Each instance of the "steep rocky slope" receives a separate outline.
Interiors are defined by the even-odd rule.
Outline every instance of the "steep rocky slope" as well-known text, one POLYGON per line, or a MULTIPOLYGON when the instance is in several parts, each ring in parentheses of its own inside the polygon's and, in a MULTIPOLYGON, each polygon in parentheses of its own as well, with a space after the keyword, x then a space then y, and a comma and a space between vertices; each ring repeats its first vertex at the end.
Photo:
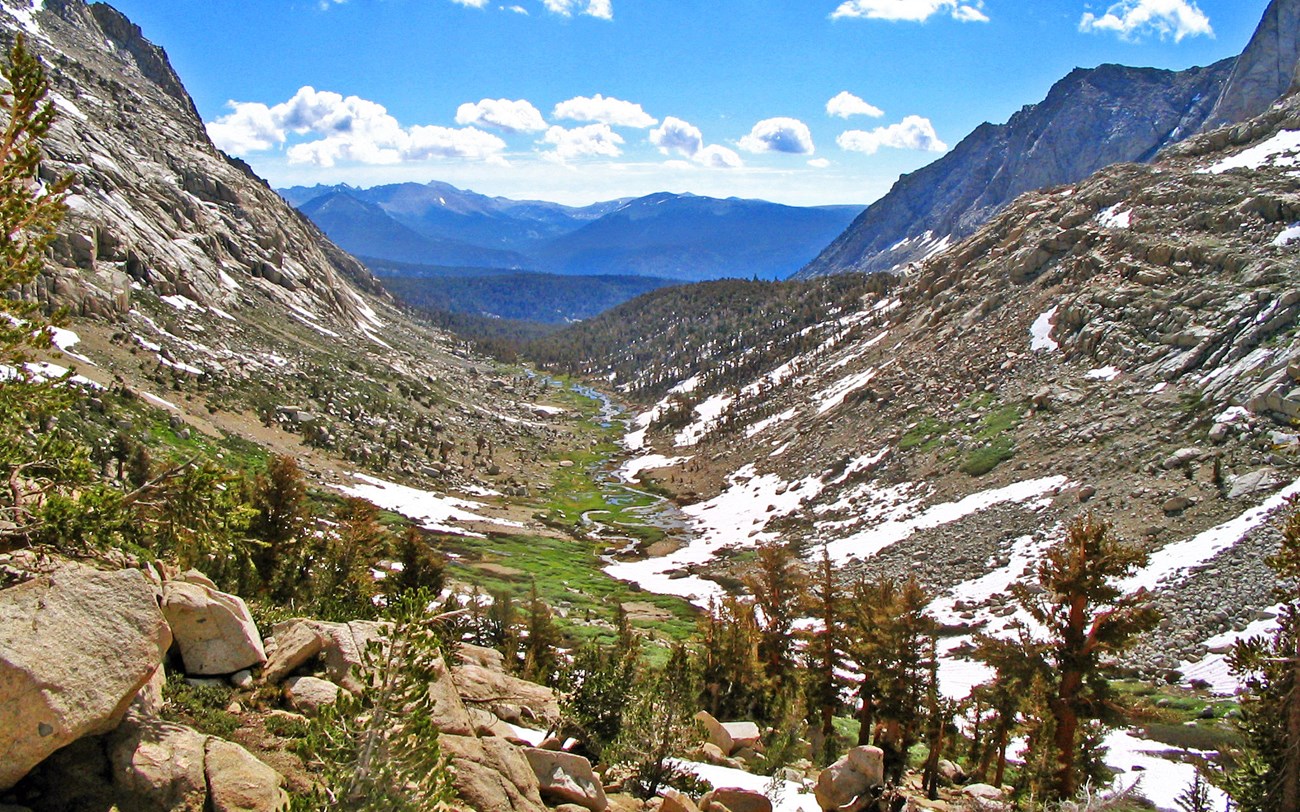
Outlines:
MULTIPOLYGON (((1151 165, 1117 164, 1078 184, 1024 195, 967 240, 903 276, 898 287, 851 302, 805 334, 820 338, 816 349, 774 362, 745 386, 719 385, 739 359, 723 359, 674 390, 690 406, 687 420, 675 419, 671 398, 642 415, 629 442, 646 454, 627 471, 648 470, 682 494, 696 537, 668 558, 623 561, 613 571, 654 588, 707 599, 743 565, 745 549, 762 539, 784 539, 814 557, 824 545, 847 572, 915 573, 939 595, 934 608, 952 628, 951 651, 975 628, 996 629, 1013 613, 1004 588, 1023 573, 1068 517, 1094 510, 1153 553, 1152 564, 1129 583, 1156 590, 1167 620, 1139 665, 1165 667, 1202 659, 1212 636, 1245 628, 1272 604, 1272 580, 1261 561, 1273 538, 1268 516, 1290 494, 1300 492, 1300 447, 1291 426, 1300 414, 1300 347, 1294 343, 1300 309, 1300 205, 1295 172, 1300 160, 1300 99, 1294 98, 1254 120, 1190 139, 1151 165)), ((1222 677, 1221 661, 1212 657, 1186 673, 1222 677)), ((970 675, 950 660, 949 681, 960 688, 970 675)))
POLYGON ((27 293, 68 310, 75 318, 59 343, 70 352, 56 363, 71 366, 95 384, 136 395, 170 413, 172 430, 242 438, 277 453, 293 453, 319 481, 351 483, 355 471, 403 476, 441 488, 470 487, 485 471, 468 465, 477 437, 519 452, 497 457, 499 481, 536 481, 535 450, 556 438, 556 429, 539 422, 516 383, 491 373, 490 363, 399 311, 364 266, 337 247, 241 163, 215 149, 166 54, 112 7, 76 0, 13 0, 0 5, 0 43, 22 33, 49 68, 57 119, 47 144, 46 178, 73 174, 68 213, 44 273, 27 293))
POLYGON ((1200 128, 1232 65, 1227 60, 1210 67, 1177 72, 1106 65, 1091 70, 1078 69, 1056 84, 1043 102, 1024 108, 1003 125, 983 124, 941 159, 899 180, 886 196, 870 206, 851 226, 799 274, 809 276, 854 270, 869 272, 891 270, 921 260, 970 235, 992 215, 1024 192, 1056 184, 1077 182, 1108 165, 1122 161, 1148 161, 1157 151, 1200 128))
POLYGON ((1079 181, 1102 168, 1118 162, 1147 162, 1161 149, 1195 133, 1246 120, 1263 112, 1288 89, 1300 68, 1300 0, 1272 0, 1247 49, 1239 57, 1206 67, 1174 72, 1105 65, 1092 70, 1077 69, 1058 83, 1043 102, 1026 107, 1003 125, 982 124, 947 155, 927 167, 900 179, 886 196, 870 206, 849 229, 800 272, 800 276, 897 270, 935 254, 964 239, 1023 192, 1079 181))
POLYGON ((1262 113, 1287 91, 1300 69, 1300 4, 1289 0, 1272 0, 1258 28, 1244 52, 1238 58, 1211 115, 1205 125, 1206 130, 1237 123, 1262 113))

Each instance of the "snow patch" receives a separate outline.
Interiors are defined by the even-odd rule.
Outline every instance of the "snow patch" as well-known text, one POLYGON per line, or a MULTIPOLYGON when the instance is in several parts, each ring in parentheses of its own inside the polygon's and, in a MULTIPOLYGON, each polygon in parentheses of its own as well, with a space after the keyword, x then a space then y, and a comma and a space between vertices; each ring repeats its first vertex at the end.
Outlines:
POLYGON ((1289 227, 1279 234, 1272 244, 1273 246, 1284 247, 1289 245, 1294 242, 1300 241, 1300 222, 1289 227))
POLYGON ((1031 338, 1031 351, 1056 351, 1060 348, 1058 342, 1052 339, 1051 333, 1059 306, 1057 305, 1040 315, 1031 326, 1030 330, 1031 338))
POLYGON ((742 770, 680 760, 675 763, 718 788, 735 788, 761 793, 772 802, 773 812, 821 812, 821 808, 817 802, 810 787, 802 783, 751 774, 742 770))
MULTIPOLYGON (((1161 757, 1161 753, 1184 752, 1173 746, 1140 738, 1130 731, 1120 730, 1107 735, 1104 743, 1108 750, 1104 761, 1113 769, 1119 771, 1114 784, 1115 789, 1131 787, 1137 781, 1137 791, 1159 808, 1168 810, 1179 809, 1178 797, 1192 784, 1196 774, 1195 764, 1174 761, 1161 757)), ((1228 797, 1213 786, 1207 786, 1209 793, 1209 809, 1223 809, 1228 797)), ((1214 754, 1188 750, 1187 756, 1206 756, 1214 754)))
POLYGON ((1268 140, 1211 166, 1203 171, 1214 174, 1218 174, 1239 168, 1259 169, 1267 165, 1282 167, 1290 167, 1300 164, 1300 158, 1296 154, 1300 149, 1300 131, 1290 130, 1283 130, 1268 140))
POLYGON ((1097 215, 1096 222, 1104 228, 1121 229, 1128 229, 1131 224, 1132 209, 1121 210, 1125 203, 1121 202, 1104 210, 1097 215))
POLYGON ((367 499, 381 508, 399 513, 431 531, 482 538, 481 534, 470 532, 455 526, 451 522, 480 522, 521 529, 524 525, 518 522, 484 516, 471 511, 485 507, 482 503, 460 499, 390 482, 363 474, 353 473, 352 477, 360 483, 355 485, 335 485, 336 489, 348 495, 367 499))
POLYGON ((617 471, 617 476, 625 482, 632 483, 645 471, 676 466, 692 460, 694 456, 678 457, 668 457, 657 454, 650 454, 630 460, 617 471))
POLYGON ((1113 366, 1106 366, 1100 368, 1092 369, 1085 374, 1085 377, 1092 380, 1112 381, 1122 374, 1122 371, 1113 366))

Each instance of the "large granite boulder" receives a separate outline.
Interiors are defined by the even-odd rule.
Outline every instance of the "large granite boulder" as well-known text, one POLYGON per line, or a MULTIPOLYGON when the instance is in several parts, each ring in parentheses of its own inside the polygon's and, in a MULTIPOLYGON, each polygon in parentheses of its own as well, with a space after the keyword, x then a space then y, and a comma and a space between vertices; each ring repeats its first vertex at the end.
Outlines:
POLYGON ((256 758, 240 745, 213 737, 207 740, 205 756, 205 770, 209 791, 209 801, 212 812, 279 812, 288 808, 289 798, 282 788, 283 776, 256 758))
POLYGON ((370 621, 353 621, 346 623, 329 622, 311 619, 293 619, 276 625, 272 631, 276 646, 263 671, 263 678, 270 683, 279 682, 312 659, 320 656, 324 661, 325 676, 343 689, 359 694, 365 687, 362 676, 365 669, 365 653, 372 642, 384 642, 390 629, 390 624, 370 621))
POLYGON ((595 812, 606 812, 608 802, 600 779, 596 776, 588 759, 571 753, 533 748, 525 748, 523 752, 538 779, 540 795, 545 799, 558 804, 574 804, 595 812))
POLYGON ((112 736, 109 745, 113 784, 117 787, 123 802, 139 812, 204 812, 208 794, 207 781, 204 768, 207 737, 190 728, 153 719, 144 718, 131 714, 112 736))
POLYGON ((51 753, 80 738, 105 733, 117 727, 131 702, 159 668, 173 638, 148 581, 139 570, 102 572, 82 567, 69 567, 0 592, 0 789, 8 789, 51 753))
POLYGON ((438 744, 449 757, 455 776, 455 787, 460 800, 471 809, 498 812, 546 812, 540 795, 537 779, 527 760, 518 748, 500 739, 478 739, 473 737, 441 735, 438 744))
POLYGON ((876 797, 870 791, 884 784, 883 751, 877 747, 861 746, 852 749, 819 775, 814 791, 816 800, 823 810, 836 810, 840 812, 857 812, 873 803, 876 797))
POLYGON ((182 575, 183 580, 168 581, 163 588, 163 611, 180 648, 186 672, 191 675, 219 675, 230 674, 265 662, 266 658, 261 637, 245 603, 241 598, 221 592, 199 578, 189 579, 182 575))

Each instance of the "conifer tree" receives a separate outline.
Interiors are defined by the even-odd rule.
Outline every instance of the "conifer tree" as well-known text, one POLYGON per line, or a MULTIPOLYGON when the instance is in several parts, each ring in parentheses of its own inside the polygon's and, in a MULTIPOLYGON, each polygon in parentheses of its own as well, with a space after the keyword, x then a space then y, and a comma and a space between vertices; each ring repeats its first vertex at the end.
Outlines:
POLYGON ((829 553, 824 547, 816 581, 812 591, 815 614, 821 625, 809 641, 805 655, 808 667, 807 701, 810 712, 817 717, 813 741, 818 745, 816 754, 822 763, 829 764, 838 757, 834 721, 842 703, 841 695, 848 682, 837 674, 837 667, 845 660, 841 612, 841 597, 829 553))
POLYGON ((1267 561, 1279 579, 1278 597, 1282 603, 1277 629, 1269 639, 1257 636, 1238 642, 1228 658, 1234 674, 1245 679, 1238 728, 1242 735, 1242 749, 1233 755, 1238 767, 1224 775, 1222 783, 1241 812, 1300 809, 1300 596, 1300 502, 1292 498, 1283 522, 1280 550, 1267 561))
POLYGON ((287 590, 279 582, 281 571, 291 566, 301 554, 300 550, 309 515, 305 480, 296 460, 289 455, 276 455, 268 463, 266 472, 257 476, 253 484, 252 505, 257 512, 249 532, 263 544, 254 556, 254 564, 263 583, 276 585, 276 597, 285 598, 287 590))
POLYGON ((754 595, 760 634, 758 650, 766 676, 777 691, 784 692, 792 686, 795 666, 794 651, 794 623, 801 615, 807 581, 799 570, 794 554, 787 545, 775 541, 758 545, 755 573, 746 579, 746 585, 754 595))
POLYGON ((1126 595, 1113 583, 1146 564, 1147 554, 1114 538, 1107 523, 1092 515, 1071 522, 1063 539, 1048 550, 1037 571, 1038 590, 1021 583, 1012 587, 1013 594, 1030 617, 1046 629, 1047 636, 1026 653, 1026 660, 1041 658, 1048 668, 1039 675, 1046 688, 1046 704, 1051 717, 1051 773, 1043 788, 1043 797, 1049 800, 1071 800, 1081 784, 1080 777, 1094 768, 1086 738, 1090 720, 1103 725, 1117 722, 1110 683, 1104 672, 1107 661, 1126 650, 1139 636, 1154 627, 1160 617, 1149 605, 1145 589, 1126 595))
POLYGON ((688 650, 679 644, 673 650, 664 668, 645 670, 635 685, 634 696, 625 713, 621 733, 610 754, 610 761, 630 771, 634 794, 643 799, 654 798, 661 787, 669 785, 682 771, 673 761, 683 757, 696 741, 694 717, 699 689, 699 679, 688 650))
POLYGON ((522 675, 525 679, 539 683, 550 684, 555 676, 559 661, 559 649, 564 641, 555 623, 549 607, 541 597, 535 579, 531 586, 526 621, 526 638, 524 643, 522 675))

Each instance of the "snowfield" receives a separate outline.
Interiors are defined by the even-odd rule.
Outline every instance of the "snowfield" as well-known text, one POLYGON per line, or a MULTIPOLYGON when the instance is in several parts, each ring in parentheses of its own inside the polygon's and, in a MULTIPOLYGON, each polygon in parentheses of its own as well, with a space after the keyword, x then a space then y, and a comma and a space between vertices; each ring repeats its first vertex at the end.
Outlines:
POLYGON ((354 485, 336 485, 338 490, 348 495, 367 499, 381 508, 399 513, 428 530, 450 534, 482 538, 481 534, 471 532, 450 523, 455 522, 483 522, 511 528, 524 528, 522 523, 484 516, 471 511, 487 506, 481 503, 438 494, 390 482, 363 474, 353 473, 352 477, 359 482, 354 485))

